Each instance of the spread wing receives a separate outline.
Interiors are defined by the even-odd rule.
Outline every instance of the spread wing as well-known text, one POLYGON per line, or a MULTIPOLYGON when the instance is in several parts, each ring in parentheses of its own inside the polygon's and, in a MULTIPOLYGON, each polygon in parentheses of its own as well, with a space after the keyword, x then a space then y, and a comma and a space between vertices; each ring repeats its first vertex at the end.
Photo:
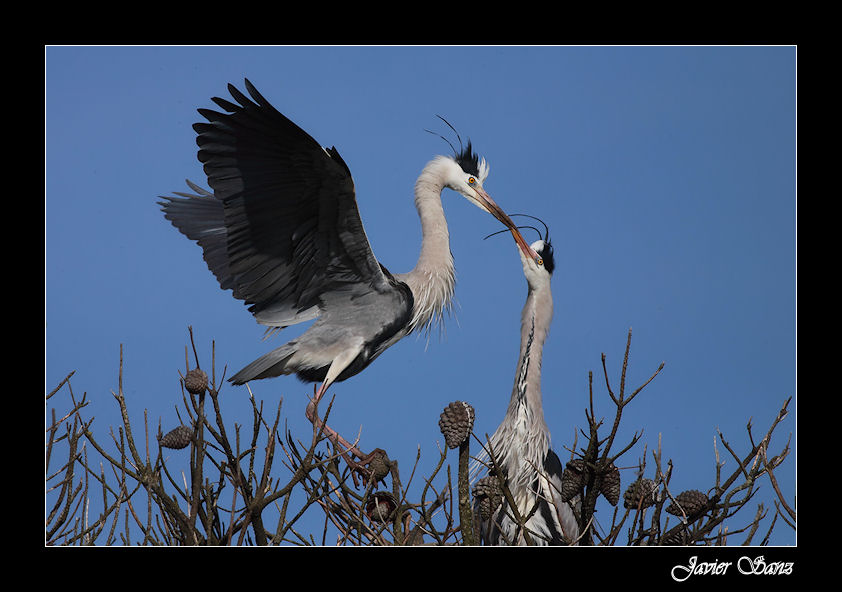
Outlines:
POLYGON ((179 193, 161 202, 166 216, 179 230, 202 246, 205 260, 223 289, 232 289, 235 297, 245 301, 260 324, 281 327, 318 316, 324 294, 334 292, 373 292, 394 296, 394 282, 374 257, 359 215, 351 173, 335 148, 323 149, 313 138, 278 111, 246 80, 245 85, 251 99, 229 84, 228 89, 237 104, 221 98, 212 99, 224 112, 199 108, 207 123, 196 123, 198 158, 203 164, 213 196, 191 184, 196 194, 179 193))

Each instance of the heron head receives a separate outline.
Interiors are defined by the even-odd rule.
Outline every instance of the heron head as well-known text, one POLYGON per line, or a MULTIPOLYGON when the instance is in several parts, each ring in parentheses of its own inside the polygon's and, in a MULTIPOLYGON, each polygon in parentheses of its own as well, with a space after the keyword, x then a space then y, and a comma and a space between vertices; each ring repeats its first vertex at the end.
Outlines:
POLYGON ((522 226, 522 228, 531 228, 537 232, 540 238, 531 244, 530 248, 534 250, 540 257, 540 261, 536 261, 530 257, 524 255, 522 251, 519 251, 522 261, 525 276, 531 289, 535 289, 539 287, 548 285, 554 270, 555 264, 553 248, 549 238, 549 230, 547 224, 538 217, 527 214, 513 214, 513 216, 524 216, 540 222, 544 228, 543 237, 540 230, 533 226, 522 226))
POLYGON ((489 167, 485 159, 480 157, 473 151, 470 140, 468 140, 467 145, 461 152, 454 152, 454 156, 446 157, 447 167, 445 178, 445 186, 459 193, 476 206, 494 215, 493 211, 487 207, 487 201, 491 199, 482 187, 489 173, 489 167))
POLYGON ((540 263, 525 255, 521 249, 519 249, 525 276, 530 287, 535 288, 541 285, 548 283, 553 273, 555 264, 554 259, 553 247, 548 238, 536 240, 529 247, 536 252, 541 259, 540 263))
POLYGON ((473 150, 470 139, 464 147, 461 138, 452 125, 445 118, 438 116, 456 134, 461 149, 457 152, 452 143, 442 136, 454 151, 454 157, 438 157, 446 163, 444 185, 459 193, 479 208, 491 214, 506 226, 511 232, 518 246, 525 255, 534 259, 536 263, 540 263, 540 257, 526 242, 520 233, 517 227, 507 214, 500 208, 483 188, 483 184, 488 176, 490 168, 486 160, 478 156, 473 150))

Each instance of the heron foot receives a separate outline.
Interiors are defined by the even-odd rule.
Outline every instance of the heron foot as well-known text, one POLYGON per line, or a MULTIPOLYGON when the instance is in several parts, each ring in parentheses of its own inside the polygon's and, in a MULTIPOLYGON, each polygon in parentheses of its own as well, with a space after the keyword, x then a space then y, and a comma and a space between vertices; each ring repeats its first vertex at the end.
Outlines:
POLYGON ((360 485, 357 479, 357 475, 361 476, 363 484, 367 485, 370 484, 374 487, 389 474, 391 462, 383 449, 377 448, 367 454, 361 456, 358 450, 353 453, 360 460, 353 460, 348 455, 343 453, 342 455, 351 470, 351 475, 356 488, 360 485))
POLYGON ((320 388, 314 385, 314 397, 307 406, 306 413, 307 418, 313 423, 315 429, 321 430, 324 436, 328 438, 339 450, 339 455, 344 459, 351 470, 351 474, 355 487, 359 487, 358 474, 362 479, 363 483, 375 486, 389 473, 389 460, 384 450, 378 448, 367 454, 362 452, 356 445, 349 442, 319 418, 317 410, 318 403, 325 391, 324 386, 320 388), (359 459, 358 461, 352 459, 352 455, 359 459))

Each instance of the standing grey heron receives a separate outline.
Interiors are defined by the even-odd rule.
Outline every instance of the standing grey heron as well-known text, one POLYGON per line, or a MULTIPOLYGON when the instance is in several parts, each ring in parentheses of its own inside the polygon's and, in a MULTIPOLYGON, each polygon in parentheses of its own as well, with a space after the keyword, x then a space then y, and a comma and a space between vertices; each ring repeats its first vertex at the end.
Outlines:
POLYGON ((224 112, 198 109, 207 122, 196 123, 198 154, 213 194, 187 181, 194 194, 175 192, 178 197, 165 196, 160 204, 166 216, 179 231, 202 246, 204 259, 223 289, 231 289, 235 298, 245 301, 258 323, 267 326, 267 334, 297 323, 317 319, 305 333, 248 364, 229 379, 234 384, 294 373, 304 382, 321 383, 307 407, 306 416, 334 442, 361 459, 369 457, 318 419, 316 405, 332 384, 358 374, 400 338, 440 322, 454 295, 455 273, 441 197, 444 188, 452 189, 505 224, 526 256, 538 259, 511 220, 482 188, 490 167, 472 151, 471 142, 452 157, 437 156, 424 167, 415 184, 415 204, 421 221, 422 239, 420 254, 414 270, 393 275, 375 258, 360 219, 351 172, 335 147, 325 148, 271 105, 248 80, 244 82, 251 99, 229 83, 228 89, 237 104, 218 97, 211 98, 224 112))
MULTIPOLYGON (((523 525, 536 545, 565 544, 578 538, 578 524, 570 505, 560 499, 563 467, 557 455, 550 447, 550 433, 543 414, 541 384, 542 353, 553 313, 553 303, 550 282, 554 267, 553 249, 546 230, 544 238, 531 244, 531 248, 541 257, 542 264, 520 252, 528 292, 521 319, 521 334, 518 369, 505 417, 488 442, 494 457, 505 478, 520 516, 528 518, 523 525)), ((479 519, 481 543, 488 545, 525 544, 525 537, 504 497, 502 503, 488 520, 479 519)), ((491 459, 485 449, 477 457, 477 467, 491 459)))

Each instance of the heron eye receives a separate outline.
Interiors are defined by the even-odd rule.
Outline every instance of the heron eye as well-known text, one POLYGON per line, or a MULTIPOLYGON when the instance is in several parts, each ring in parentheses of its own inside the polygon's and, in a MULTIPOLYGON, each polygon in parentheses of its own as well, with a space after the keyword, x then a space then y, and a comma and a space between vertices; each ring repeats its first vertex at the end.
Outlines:
POLYGON ((543 266, 543 259, 538 259, 537 264, 541 266, 543 266))
POLYGON ((469 177, 468 182, 469 185, 471 185, 475 184, 476 181, 474 177, 469 177))

